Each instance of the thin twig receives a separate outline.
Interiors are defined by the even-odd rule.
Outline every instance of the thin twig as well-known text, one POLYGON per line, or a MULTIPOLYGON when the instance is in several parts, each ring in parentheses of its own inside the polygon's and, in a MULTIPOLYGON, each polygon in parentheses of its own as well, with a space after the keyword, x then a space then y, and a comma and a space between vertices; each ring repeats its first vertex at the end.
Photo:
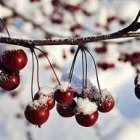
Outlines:
POLYGON ((35 57, 37 65, 37 80, 38 90, 40 90, 40 86, 39 77, 39 61, 37 55, 35 51, 33 51, 33 53, 35 57))
POLYGON ((33 87, 34 75, 34 58, 32 49, 29 50, 31 50, 32 60, 32 69, 31 82, 31 96, 33 102, 34 100, 33 91, 33 87))
POLYGON ((40 49, 36 47, 33 48, 41 52, 47 59, 52 70, 59 85, 61 84, 54 69, 52 64, 51 64, 50 60, 46 54, 45 52, 40 49))
POLYGON ((95 69, 96 76, 97 82, 98 87, 100 95, 101 95, 101 89, 99 81, 97 68, 95 59, 94 58, 90 51, 87 49, 85 49, 89 54, 91 57, 93 61, 95 69))

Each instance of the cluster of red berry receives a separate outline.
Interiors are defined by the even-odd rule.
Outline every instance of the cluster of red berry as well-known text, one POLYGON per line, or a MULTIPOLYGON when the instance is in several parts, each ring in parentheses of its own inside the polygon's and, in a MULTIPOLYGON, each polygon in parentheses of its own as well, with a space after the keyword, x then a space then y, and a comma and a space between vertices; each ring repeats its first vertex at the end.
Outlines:
POLYGON ((28 59, 26 53, 21 49, 17 49, 19 50, 7 50, 2 53, 0 59, 0 71, 1 69, 0 76, 0 87, 3 89, 8 91, 13 90, 19 86, 20 82, 20 80, 19 71, 24 68, 27 63, 28 59))
POLYGON ((60 85, 58 84, 53 90, 49 90, 42 88, 36 93, 34 97, 34 101, 33 101, 26 106, 25 112, 25 116, 28 121, 33 124, 36 125, 40 126, 41 125, 47 121, 49 116, 49 111, 54 107, 55 103, 55 101, 57 102, 56 107, 56 109, 60 116, 65 117, 71 117, 75 115, 76 121, 81 125, 87 127, 93 126, 97 120, 98 118, 98 111, 103 112, 109 112, 113 108, 115 103, 114 99, 109 93, 107 90, 101 90, 101 94, 99 94, 99 93, 95 87, 91 86, 90 86, 83 90, 84 89, 79 89, 75 90, 70 84, 70 83, 62 81, 60 85), (75 99, 77 96, 77 100, 75 99))
MULTIPOLYGON (((115 104, 115 100, 114 99, 107 90, 100 90, 99 83, 98 79, 98 83, 99 91, 97 90, 95 86, 88 82, 87 75, 87 53, 91 56, 95 65, 95 61, 92 55, 88 49, 83 46, 81 46, 76 50, 74 58, 71 67, 69 75, 68 73, 68 77, 66 80, 65 78, 60 82, 47 56, 46 56, 55 75, 58 82, 58 84, 54 89, 50 90, 46 90, 43 88, 39 88, 39 91, 34 95, 36 96, 32 97, 33 101, 26 106, 25 111, 25 116, 27 120, 31 123, 35 125, 38 125, 39 127, 48 120, 49 115, 49 111, 54 107, 55 103, 56 102, 57 102, 56 107, 56 109, 59 115, 63 117, 70 117, 75 116, 76 121, 81 125, 87 127, 93 126, 97 120, 98 118, 98 111, 103 112, 109 112, 113 108, 115 104), (83 76, 82 83, 80 79, 80 81, 79 86, 71 84, 74 77, 73 72, 76 59, 79 52, 80 50, 82 54, 82 70, 83 76)), ((97 68, 96 71, 96 76, 98 75, 97 72, 97 68)), ((96 69, 96 64, 95 67, 96 69)))

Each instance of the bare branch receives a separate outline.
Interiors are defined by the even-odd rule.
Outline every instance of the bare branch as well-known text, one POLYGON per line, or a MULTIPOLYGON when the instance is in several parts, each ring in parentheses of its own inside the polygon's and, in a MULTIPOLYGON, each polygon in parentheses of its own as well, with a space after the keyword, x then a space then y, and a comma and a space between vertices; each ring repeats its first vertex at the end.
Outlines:
POLYGON ((140 22, 139 24, 138 20, 140 16, 140 11, 139 11, 135 19, 130 25, 123 29, 113 33, 109 34, 93 36, 85 37, 77 37, 61 39, 56 39, 32 40, 22 39, 12 38, 4 37, 0 37, 0 43, 5 43, 14 45, 18 45, 23 46, 29 48, 33 46, 37 46, 50 45, 75 45, 84 44, 92 42, 102 41, 114 39, 127 38, 139 38, 140 36, 140 32, 136 32, 139 28, 140 30, 140 22))

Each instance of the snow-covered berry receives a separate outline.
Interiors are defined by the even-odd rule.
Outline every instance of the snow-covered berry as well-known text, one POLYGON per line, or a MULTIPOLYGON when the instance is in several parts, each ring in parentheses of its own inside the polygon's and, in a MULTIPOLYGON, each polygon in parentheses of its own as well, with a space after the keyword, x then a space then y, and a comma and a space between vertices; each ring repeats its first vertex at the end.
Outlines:
POLYGON ((102 92, 101 93, 100 98, 97 99, 96 103, 98 107, 98 111, 102 112, 106 113, 104 112, 108 112, 112 110, 115 104, 115 101, 113 97, 108 90, 104 89, 100 91, 102 92))
POLYGON ((69 104, 73 99, 74 92, 72 87, 71 86, 68 82, 61 82, 61 84, 56 86, 54 89, 54 97, 57 102, 62 105, 69 104))
POLYGON ((49 110, 50 110, 55 106, 54 93, 53 89, 47 88, 42 88, 35 94, 34 99, 35 100, 39 100, 45 105, 46 105, 49 110))
POLYGON ((42 104, 39 100, 34 100, 33 102, 29 103, 26 107, 24 112, 25 116, 26 119, 31 123, 35 125, 38 125, 39 126, 46 122, 49 116, 49 111, 47 107, 42 104))
POLYGON ((83 98, 79 98, 77 102, 77 106, 75 111, 76 111, 75 115, 76 121, 77 121, 79 125, 81 125, 85 127, 89 127, 94 125, 98 118, 98 116, 97 105, 94 103, 90 101, 89 100, 88 98, 82 99, 83 98))

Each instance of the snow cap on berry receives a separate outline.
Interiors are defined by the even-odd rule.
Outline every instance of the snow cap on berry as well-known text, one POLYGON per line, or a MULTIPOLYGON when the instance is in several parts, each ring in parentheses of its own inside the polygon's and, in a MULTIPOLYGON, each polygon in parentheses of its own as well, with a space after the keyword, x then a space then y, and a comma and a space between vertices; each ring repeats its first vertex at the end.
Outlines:
POLYGON ((101 89, 101 94, 104 96, 111 95, 111 93, 106 89, 101 89))
POLYGON ((59 84, 54 88, 55 92, 57 90, 59 90, 63 92, 68 91, 66 90, 72 87, 70 83, 66 81, 62 81, 60 85, 59 84))
POLYGON ((76 112, 78 113, 82 113, 86 115, 87 114, 91 114, 97 110, 97 106, 96 103, 89 101, 89 99, 88 98, 82 99, 83 98, 78 98, 77 103, 76 112))
POLYGON ((52 88, 45 88, 44 87, 40 88, 40 90, 38 91, 38 95, 42 96, 46 95, 44 96, 51 95, 52 95, 54 91, 52 88))
POLYGON ((35 110, 36 110, 40 107, 48 105, 47 104, 47 102, 45 102, 49 99, 47 98, 41 97, 43 98, 38 99, 40 100, 35 100, 29 103, 28 106, 34 109, 35 110))
POLYGON ((101 90, 100 101, 104 102, 106 99, 106 101, 111 100, 113 99, 112 95, 110 93, 107 89, 103 89, 101 90))
POLYGON ((39 100, 35 100, 31 102, 27 105, 30 107, 34 109, 35 110, 37 110, 41 105, 42 107, 42 102, 39 101, 39 100))

